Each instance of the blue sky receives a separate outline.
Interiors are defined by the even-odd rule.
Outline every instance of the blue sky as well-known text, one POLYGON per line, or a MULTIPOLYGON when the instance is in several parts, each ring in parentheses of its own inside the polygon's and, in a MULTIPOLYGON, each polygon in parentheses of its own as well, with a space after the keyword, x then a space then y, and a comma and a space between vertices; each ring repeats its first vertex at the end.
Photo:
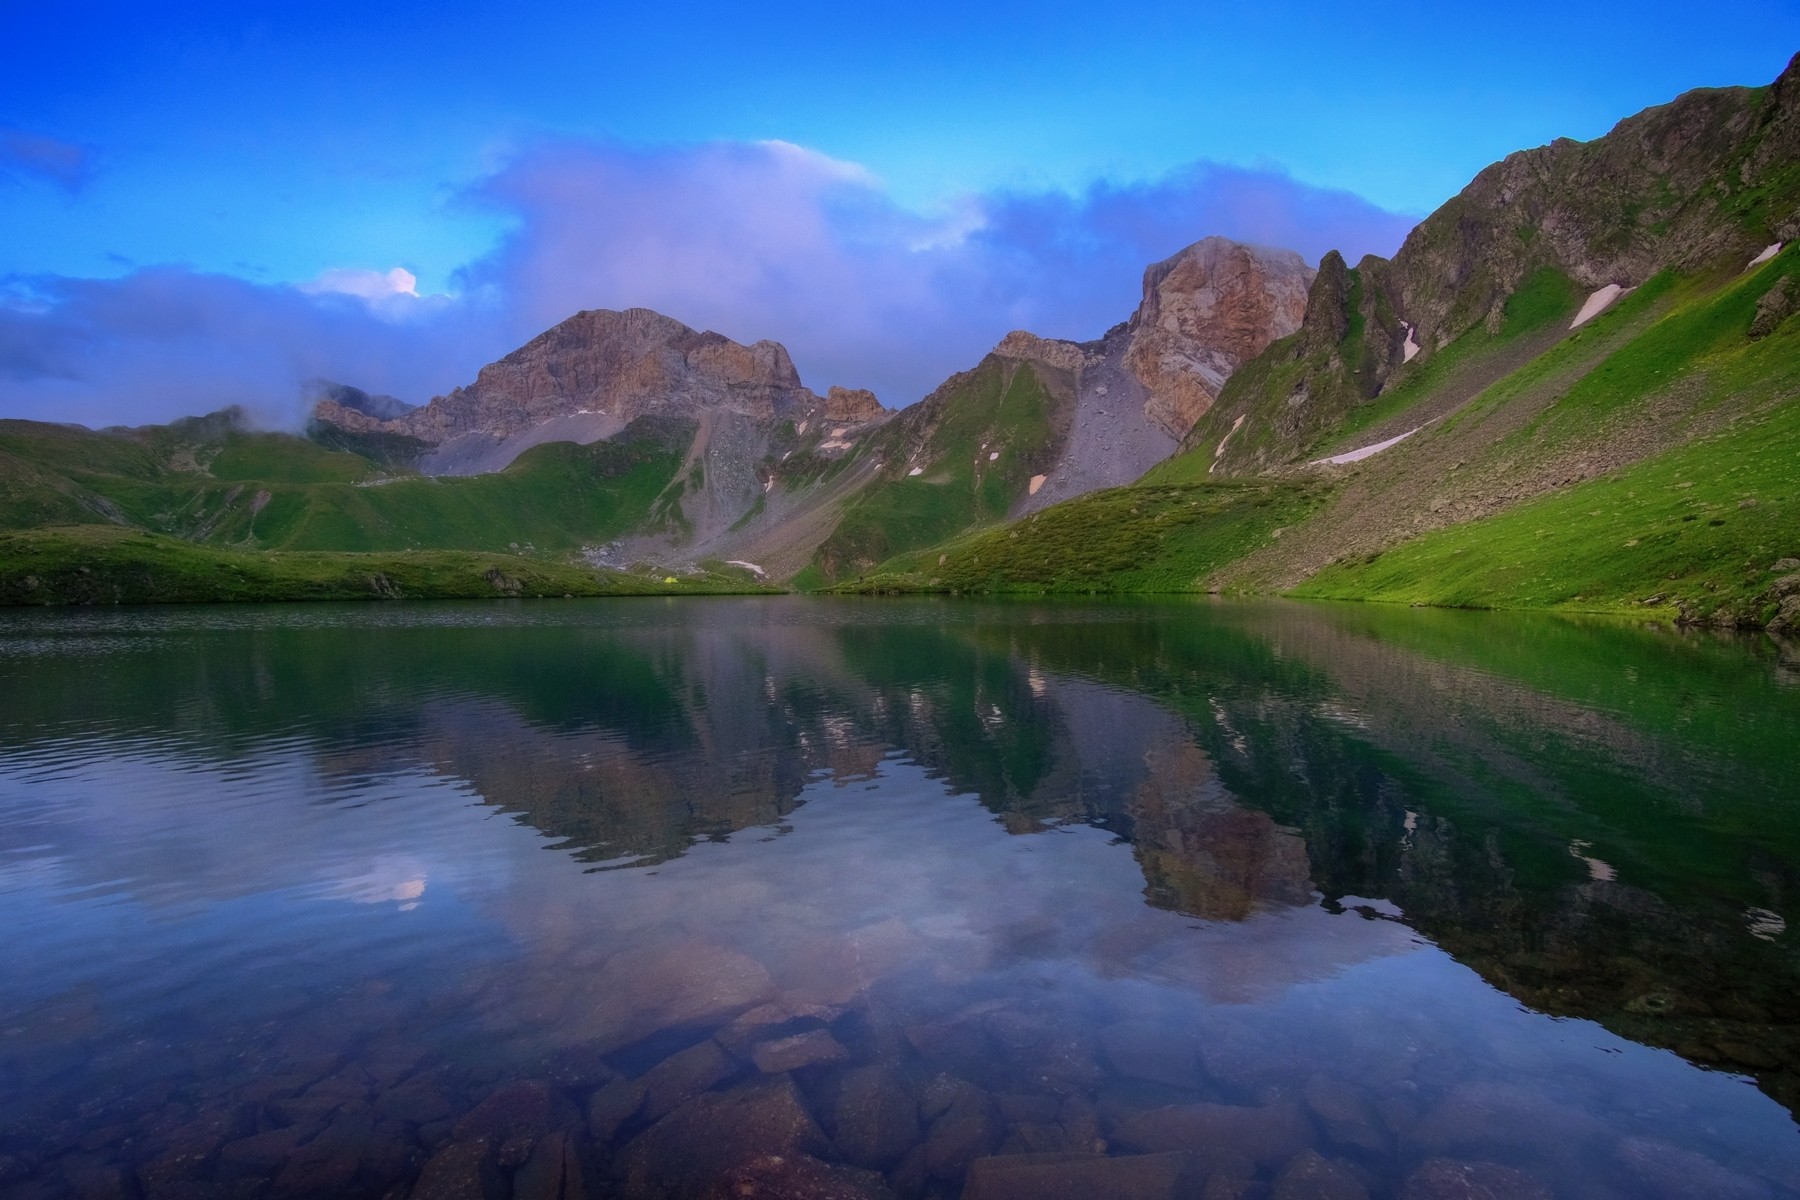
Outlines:
POLYGON ((1406 228, 1495 158, 1558 136, 1594 137, 1628 114, 1695 86, 1767 83, 1800 47, 1800 3, 1739 0, 1724 21, 1717 5, 1537 3, 1478 6, 1120 2, 1108 4, 820 3, 513 6, 460 4, 56 5, 0 3, 0 304, 61 323, 0 333, 0 413, 92 419, 232 398, 234 388, 268 401, 308 371, 339 373, 420 401, 575 307, 644 303, 737 337, 786 340, 809 383, 873 383, 891 403, 907 402, 1022 320, 1051 335, 1092 336, 1130 311, 1142 265, 1210 232, 1287 243, 1313 259, 1326 247, 1391 252, 1406 228), (191 294, 180 353, 114 311, 191 294), (228 337, 234 366, 183 394, 157 376, 208 371, 204 340, 228 337), (834 318, 861 273, 866 286, 931 308, 923 317, 897 299, 834 318), (242 328, 243 306, 270 303, 264 334, 242 328), (383 291, 396 266, 415 280, 418 298, 383 291), (60 337, 103 352, 52 356, 42 346, 60 337), (886 321, 915 325, 926 343, 879 335, 886 321), (348 292, 369 312, 365 331, 337 300, 348 292), (268 339, 266 370, 254 368, 256 336, 268 339), (945 248, 980 242, 979 263, 945 248), (224 329, 210 304, 239 314, 224 329))

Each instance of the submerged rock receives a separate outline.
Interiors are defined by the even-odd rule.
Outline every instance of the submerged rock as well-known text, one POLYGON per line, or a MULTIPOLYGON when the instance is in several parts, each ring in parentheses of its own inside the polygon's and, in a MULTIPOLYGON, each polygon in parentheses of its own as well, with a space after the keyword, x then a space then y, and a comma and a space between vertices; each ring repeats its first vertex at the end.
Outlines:
POLYGON ((1535 1178, 1522 1171, 1492 1163, 1439 1158, 1426 1161, 1408 1177, 1399 1194, 1399 1200, 1551 1200, 1553 1194, 1535 1178))
POLYGON ((616 1049, 668 1028, 719 1023, 735 1014, 772 999, 776 990, 768 973, 757 961, 735 951, 707 942, 681 942, 629 949, 609 958, 593 981, 593 999, 584 1022, 596 1042, 616 1049))
POLYGON ((734 1072, 734 1063, 714 1041, 707 1040, 668 1058, 645 1074, 642 1115, 651 1120, 656 1120, 692 1098, 708 1090, 734 1072))
POLYGON ((758 1069, 768 1074, 779 1074, 812 1066, 840 1062, 849 1057, 849 1052, 825 1029, 815 1029, 789 1037, 759 1044, 752 1052, 752 1059, 758 1069))
POLYGON ((884 1167, 896 1161, 920 1140, 917 1102, 897 1074, 884 1065, 872 1065, 848 1071, 843 1078, 831 1114, 837 1148, 847 1161, 864 1167, 884 1167))
POLYGON ((1306 1107, 1332 1141, 1340 1146, 1379 1155, 1390 1149, 1390 1140, 1372 1104, 1362 1091, 1341 1079, 1317 1074, 1306 1083, 1302 1097, 1306 1107))
POLYGON ((1009 1155, 977 1159, 970 1164, 962 1200, 1166 1200, 1191 1193, 1199 1180, 1194 1177, 1195 1165, 1190 1155, 1173 1153, 1111 1157, 1093 1154, 1050 1153, 1009 1155))
POLYGON ((828 1154, 829 1145, 789 1077, 781 1076, 722 1093, 705 1093, 681 1106, 626 1145, 619 1162, 628 1195, 699 1196, 733 1168, 767 1155, 828 1154))
POLYGON ((925 1144, 926 1170, 934 1177, 949 1180, 961 1176, 971 1161, 992 1151, 998 1139, 998 1124, 992 1102, 986 1093, 971 1084, 963 1083, 957 1089, 949 1105, 933 1122, 925 1144))
POLYGON ((1140 1020, 1127 1020, 1107 1027, 1099 1033, 1100 1048, 1108 1064, 1119 1074, 1180 1089, 1195 1089, 1202 1079, 1198 1040, 1188 1038, 1164 1024, 1140 1020))
POLYGON ((705 1200, 893 1200, 894 1194, 880 1175, 870 1171, 824 1162, 806 1155, 771 1155, 758 1158, 730 1170, 705 1192, 705 1200))
POLYGON ((1286 1162, 1312 1143, 1313 1130, 1296 1105, 1287 1102, 1263 1107, 1250 1107, 1198 1102, 1127 1114, 1117 1122, 1113 1139, 1125 1147, 1147 1152, 1184 1150, 1212 1159, 1244 1157, 1266 1169, 1286 1162))
POLYGON ((1313 1149, 1307 1148, 1292 1158, 1275 1179, 1271 1200, 1368 1200, 1369 1193, 1358 1172, 1342 1161, 1325 1158, 1313 1149))

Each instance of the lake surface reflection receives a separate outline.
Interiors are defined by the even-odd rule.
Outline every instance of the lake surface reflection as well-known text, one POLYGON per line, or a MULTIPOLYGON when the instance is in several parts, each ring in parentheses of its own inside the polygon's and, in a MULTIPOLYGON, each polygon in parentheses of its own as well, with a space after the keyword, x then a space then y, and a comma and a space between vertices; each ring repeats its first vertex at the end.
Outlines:
POLYGON ((1773 641, 1495 615, 1216 602, 1030 604, 762 599, 0 613, 0 1195, 55 1197, 1080 1197, 1770 1197, 1800 1193, 1800 978, 1790 922, 1800 916, 1800 656, 1773 641))

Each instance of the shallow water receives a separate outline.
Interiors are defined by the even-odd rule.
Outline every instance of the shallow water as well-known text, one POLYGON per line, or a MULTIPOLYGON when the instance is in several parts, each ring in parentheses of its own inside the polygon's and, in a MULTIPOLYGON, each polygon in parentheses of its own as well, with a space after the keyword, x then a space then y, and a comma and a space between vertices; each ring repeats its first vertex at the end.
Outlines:
POLYGON ((26 1196, 1331 1196, 1555 1195, 1772 1197, 1800 1192, 1800 972, 1788 923, 1800 915, 1800 658, 1775 642, 1551 619, 1274 603, 1003 603, 762 599, 0 612, 0 1194, 26 1196))

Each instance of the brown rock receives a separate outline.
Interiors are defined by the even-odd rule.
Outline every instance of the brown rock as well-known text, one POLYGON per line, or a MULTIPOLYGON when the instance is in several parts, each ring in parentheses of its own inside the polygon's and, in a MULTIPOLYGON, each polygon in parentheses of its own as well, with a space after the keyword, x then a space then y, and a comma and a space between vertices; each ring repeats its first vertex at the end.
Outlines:
POLYGON ((953 1180, 960 1177, 974 1159, 992 1152, 998 1139, 999 1129, 992 1103, 986 1093, 966 1082, 960 1087, 951 1103, 933 1123, 925 1143, 926 1168, 931 1175, 944 1180, 953 1180))
POLYGON ((1107 1027, 1099 1033, 1099 1045, 1106 1062, 1121 1075, 1183 1089, 1194 1089, 1201 1081, 1201 1068, 1197 1040, 1186 1033, 1163 1024, 1141 1020, 1128 1020, 1107 1027))
POLYGON ((920 1140, 918 1105, 899 1077, 886 1066, 872 1065, 845 1073, 831 1115, 837 1148, 846 1160, 862 1167, 884 1167, 895 1161, 920 1140))
POLYGON ((844 1010, 837 1006, 806 1004, 789 1004, 783 1000, 759 1005, 741 1014, 714 1034, 714 1040, 731 1053, 740 1054, 756 1042, 767 1040, 767 1031, 776 1026, 807 1021, 826 1024, 841 1016, 844 1010))
POLYGON ((1302 1096, 1305 1105, 1332 1141, 1343 1147, 1381 1155, 1389 1149, 1390 1141, 1372 1104, 1362 1091, 1343 1080, 1316 1074, 1305 1085, 1302 1096))
POLYGON ((1327 1159, 1309 1147, 1291 1159, 1276 1178, 1271 1200, 1368 1200, 1369 1192, 1355 1171, 1343 1162, 1327 1159))
POLYGON ((456 1123, 452 1135, 459 1141, 490 1140, 498 1145, 519 1139, 534 1141, 555 1129, 574 1124, 579 1118, 572 1103, 543 1081, 523 1080, 502 1085, 456 1123))
POLYGON ((1006 335, 994 348, 993 353, 1004 358, 1021 359, 1046 365, 1060 370, 1073 372, 1082 369, 1086 362, 1086 357, 1081 347, 1075 343, 1057 339, 1046 339, 1023 330, 1015 330, 1006 335))
MULTIPOLYGON (((61 1174, 75 1200, 132 1200, 136 1195, 136 1189, 127 1171, 114 1165, 80 1157, 64 1158, 61 1163, 61 1174)), ((0 1182, 4 1182, 4 1176, 0 1174, 0 1182)))
POLYGON ((717 1044, 708 1040, 670 1057, 643 1076, 645 1091, 642 1115, 651 1120, 657 1119, 729 1076, 735 1070, 732 1061, 717 1044))
POLYGON ((726 1093, 705 1093, 680 1107, 631 1141, 619 1159, 629 1195, 698 1196, 734 1167, 766 1155, 825 1154, 830 1148, 789 1077, 761 1081, 726 1093))
POLYGON ((1147 1200, 1161 1200, 1189 1193, 1196 1180, 1192 1178, 1193 1165, 1189 1155, 1177 1153, 1108 1157, 1099 1154, 1014 1154, 977 1159, 969 1167, 962 1200, 1147 1200))
POLYGON ((586 1192, 585 1178, 575 1139, 564 1132, 554 1132, 539 1140, 530 1156, 511 1181, 513 1200, 585 1200, 586 1192))
POLYGON ((849 1052, 825 1029, 815 1029, 786 1038, 760 1044, 752 1052, 752 1059, 758 1068, 768 1074, 780 1074, 812 1066, 839 1062, 849 1058, 849 1052))
POLYGON ((298 1127, 292 1126, 256 1134, 228 1143, 219 1150, 215 1171, 218 1178, 271 1178, 294 1152, 305 1131, 298 1127))
POLYGON ((828 389, 823 406, 823 415, 826 421, 855 423, 878 420, 888 415, 873 392, 863 389, 851 389, 833 385, 828 389))
POLYGON ((410 1200, 501 1200, 506 1194, 505 1183, 492 1159, 490 1144, 484 1140, 451 1142, 426 1162, 410 1195, 410 1200))
POLYGON ((1142 302, 1134 318, 1125 363, 1150 394, 1145 413, 1179 440, 1211 406, 1226 379, 1245 362, 1261 353, 1270 343, 1297 330, 1306 311, 1307 293, 1313 274, 1296 253, 1239 244, 1225 238, 1209 237, 1146 269, 1142 302))
POLYGON ((1580 1156, 1584 1143, 1605 1133, 1596 1119, 1539 1093, 1509 1084, 1480 1082, 1455 1085, 1407 1131, 1401 1148, 1420 1157, 1458 1157, 1506 1150, 1551 1161, 1567 1161, 1580 1156))
POLYGON ((664 943, 623 951, 607 960, 602 969, 596 999, 586 1018, 598 1041, 614 1047, 623 1046, 666 1028, 717 1022, 774 998, 774 986, 766 970, 754 960, 738 952, 707 942, 664 943))
POLYGON ((1710 1200, 1769 1200, 1773 1193, 1767 1184, 1727 1168, 1707 1157, 1669 1143, 1641 1137, 1620 1139, 1613 1152, 1624 1177, 1636 1183, 1645 1193, 1659 1196, 1706 1197, 1710 1200))
POLYGON ((1425 1161, 1408 1177, 1400 1193, 1399 1200, 1553 1200, 1550 1190, 1525 1172, 1491 1163, 1439 1158, 1425 1161))
POLYGON ((431 1079, 413 1079, 381 1094, 375 1101, 374 1109, 378 1117, 405 1121, 415 1124, 424 1124, 445 1119, 453 1112, 451 1102, 431 1079))
POLYGON ((754 1159, 730 1170, 705 1193, 706 1200, 893 1200, 894 1195, 880 1175, 851 1167, 826 1163, 805 1155, 769 1155, 754 1159))
POLYGON ((647 1089, 643 1080, 620 1080, 608 1084, 597 1090, 590 1099, 587 1110, 588 1133, 602 1146, 610 1144, 621 1127, 638 1115, 643 1106, 647 1089))
POLYGON ((1259 1108, 1207 1103, 1171 1106, 1129 1114, 1118 1121, 1112 1140, 1128 1148, 1149 1152, 1184 1150, 1196 1153, 1209 1162, 1224 1158, 1246 1157, 1267 1169, 1285 1162, 1310 1145, 1313 1130, 1296 1105, 1284 1103, 1259 1108))

